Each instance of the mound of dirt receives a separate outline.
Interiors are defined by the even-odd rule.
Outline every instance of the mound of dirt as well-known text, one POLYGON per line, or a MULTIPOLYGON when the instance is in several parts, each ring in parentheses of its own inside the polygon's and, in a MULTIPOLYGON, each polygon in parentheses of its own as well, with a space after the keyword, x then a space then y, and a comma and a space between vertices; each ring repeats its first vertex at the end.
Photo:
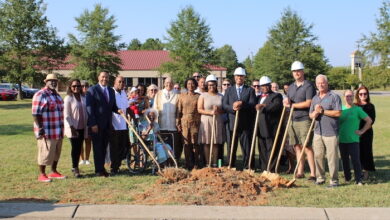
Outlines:
POLYGON ((164 170, 163 175, 152 188, 141 194, 136 195, 134 203, 139 204, 174 204, 197 205, 236 205, 240 206, 257 205, 262 205, 266 204, 266 193, 280 187, 286 187, 288 180, 282 178, 278 176, 274 176, 270 179, 265 175, 254 175, 247 172, 237 171, 225 168, 206 168, 189 172, 183 169, 177 169, 169 168, 164 170))

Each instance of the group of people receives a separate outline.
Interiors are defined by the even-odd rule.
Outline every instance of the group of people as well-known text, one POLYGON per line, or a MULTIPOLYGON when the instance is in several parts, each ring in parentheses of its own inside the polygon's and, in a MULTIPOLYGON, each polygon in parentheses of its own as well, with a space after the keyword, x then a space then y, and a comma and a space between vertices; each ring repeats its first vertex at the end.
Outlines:
POLYGON ((129 146, 136 141, 124 117, 128 116, 135 122, 140 130, 141 136, 155 145, 160 145, 153 134, 159 133, 172 136, 172 140, 168 148, 156 148, 157 160, 162 163, 168 159, 166 152, 172 150, 175 158, 180 159, 184 150, 185 166, 188 170, 209 166, 214 167, 225 165, 236 167, 236 154, 239 141, 241 146, 243 169, 255 169, 255 160, 251 153, 251 143, 257 136, 260 170, 275 169, 278 154, 271 155, 272 147, 276 145, 276 152, 290 146, 298 161, 307 136, 310 136, 304 150, 306 158, 302 158, 296 174, 296 178, 304 178, 304 163, 307 159, 310 170, 310 180, 318 184, 325 184, 325 156, 327 160, 330 174, 330 187, 339 186, 338 171, 340 152, 346 181, 351 181, 350 158, 352 161, 356 184, 362 184, 363 178, 368 178, 368 171, 375 171, 372 149, 373 132, 371 126, 375 118, 375 107, 370 101, 368 88, 362 86, 357 90, 355 103, 353 91, 348 90, 344 92, 345 103, 343 107, 340 96, 329 89, 327 77, 323 75, 318 75, 315 82, 318 92, 310 81, 305 80, 303 63, 296 61, 291 66, 294 83, 283 85, 283 92, 279 93, 278 85, 266 76, 252 82, 251 86, 245 84, 246 70, 240 67, 234 70, 234 85, 227 79, 222 80, 221 91, 218 91, 218 79, 213 75, 203 76, 197 72, 185 81, 183 89, 169 77, 165 78, 162 91, 152 84, 147 88, 141 85, 125 90, 124 77, 118 76, 115 80, 113 88, 108 86, 109 74, 106 70, 98 75, 98 83, 83 93, 80 80, 71 79, 64 102, 56 90, 58 78, 53 74, 48 74, 45 80, 46 86, 34 96, 32 106, 34 121, 34 129, 38 142, 38 163, 40 171, 38 181, 47 182, 54 178, 62 179, 66 177, 57 171, 57 165, 61 153, 63 134, 69 138, 72 148, 72 171, 77 178, 81 176, 78 166, 84 140, 92 140, 95 171, 96 175, 105 177, 118 173, 124 156, 129 150, 129 146), (286 128, 289 139, 286 147, 281 145, 281 138, 276 138, 277 133, 282 136, 286 128), (110 175, 106 170, 104 165, 108 147, 110 154, 110 175), (277 132, 279 121, 284 121, 281 132, 277 132), (44 168, 51 165, 52 172, 47 175, 44 168), (313 135, 310 129, 311 122, 315 122, 313 135), (287 112, 291 117, 281 117, 283 112, 287 112), (225 160, 225 143, 227 156, 225 160), (274 144, 275 138, 279 141, 274 144))

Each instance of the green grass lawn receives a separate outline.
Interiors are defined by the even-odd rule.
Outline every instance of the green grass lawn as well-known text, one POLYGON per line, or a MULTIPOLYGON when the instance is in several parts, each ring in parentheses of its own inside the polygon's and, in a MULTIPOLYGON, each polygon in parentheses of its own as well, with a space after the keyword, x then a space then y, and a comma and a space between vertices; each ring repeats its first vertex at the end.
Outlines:
MULTIPOLYGON (((94 171, 93 166, 80 166, 82 173, 87 174, 86 178, 78 179, 73 178, 71 172, 70 144, 68 139, 64 139, 63 149, 58 170, 71 178, 50 183, 41 183, 37 181, 38 172, 36 162, 37 153, 36 142, 32 132, 31 99, 21 101, 0 101, 0 172, 1 176, 0 187, 0 201, 38 201, 91 204, 131 204, 133 195, 143 191, 152 186, 158 177, 150 175, 121 175, 108 178, 97 178, 92 175, 94 171)), ((377 109, 377 118, 374 128, 374 152, 377 171, 366 186, 359 186, 351 184, 344 184, 342 171, 340 177, 341 186, 334 189, 329 189, 322 186, 317 186, 305 180, 297 180, 298 187, 287 189, 278 189, 268 194, 268 205, 274 206, 323 207, 390 207, 390 150, 389 146, 390 138, 390 113, 390 97, 371 97, 377 109)), ((285 178, 293 178, 290 174, 285 178)))

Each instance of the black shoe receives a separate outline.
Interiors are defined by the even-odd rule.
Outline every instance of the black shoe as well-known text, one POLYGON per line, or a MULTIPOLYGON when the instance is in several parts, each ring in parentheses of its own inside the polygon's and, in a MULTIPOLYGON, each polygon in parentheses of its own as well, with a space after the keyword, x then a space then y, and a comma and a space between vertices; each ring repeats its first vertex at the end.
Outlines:
POLYGON ((105 171, 103 172, 97 172, 96 175, 98 177, 109 177, 109 174, 105 171))
POLYGON ((77 168, 72 168, 72 172, 75 178, 81 178, 82 176, 80 173, 79 169, 77 168))
POLYGON ((316 181, 316 177, 312 176, 311 176, 307 179, 310 181, 316 182, 314 181, 316 181))

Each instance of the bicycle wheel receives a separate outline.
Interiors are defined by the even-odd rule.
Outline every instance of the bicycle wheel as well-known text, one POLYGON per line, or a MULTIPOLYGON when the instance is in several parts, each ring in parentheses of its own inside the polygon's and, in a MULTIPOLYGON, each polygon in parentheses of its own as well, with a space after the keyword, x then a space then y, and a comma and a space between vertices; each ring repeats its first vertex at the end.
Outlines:
POLYGON ((136 174, 143 172, 146 169, 147 165, 147 156, 146 152, 142 146, 139 143, 131 145, 126 157, 126 163, 129 170, 129 172, 136 174))

